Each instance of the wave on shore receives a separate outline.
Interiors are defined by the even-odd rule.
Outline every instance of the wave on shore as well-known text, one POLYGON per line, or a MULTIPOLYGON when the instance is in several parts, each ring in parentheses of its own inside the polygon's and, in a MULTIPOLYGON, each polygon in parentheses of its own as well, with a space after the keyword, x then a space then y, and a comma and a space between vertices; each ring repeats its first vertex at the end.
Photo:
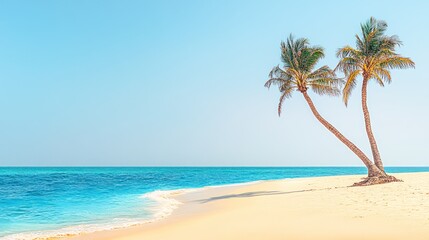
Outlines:
POLYGON ((180 195, 212 188, 228 187, 253 184, 261 181, 254 181, 242 183, 221 185, 198 188, 192 188, 172 190, 157 190, 143 194, 140 198, 149 200, 156 203, 148 209, 153 213, 150 219, 127 219, 115 218, 109 221, 109 223, 103 224, 85 224, 66 227, 54 230, 32 231, 8 235, 0 238, 0 240, 27 240, 52 238, 56 238, 91 233, 106 230, 110 230, 129 227, 141 224, 150 223, 165 218, 172 214, 174 210, 178 208, 183 203, 174 198, 180 195))
POLYGON ((153 213, 150 219, 132 219, 116 218, 109 220, 109 223, 104 223, 76 225, 53 230, 34 231, 14 234, 8 235, 0 238, 0 240, 19 240, 42 239, 56 237, 63 237, 95 232, 99 231, 123 228, 153 222, 168 216, 182 203, 173 198, 173 197, 196 190, 197 189, 179 189, 181 190, 162 191, 158 190, 141 195, 140 197, 144 199, 145 198, 155 202, 154 206, 148 208, 153 213))

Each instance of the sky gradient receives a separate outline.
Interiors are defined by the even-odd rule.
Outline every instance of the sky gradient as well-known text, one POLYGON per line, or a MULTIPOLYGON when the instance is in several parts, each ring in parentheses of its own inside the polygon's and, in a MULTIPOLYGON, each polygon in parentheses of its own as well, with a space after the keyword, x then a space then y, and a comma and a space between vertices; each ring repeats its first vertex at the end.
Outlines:
MULTIPOLYGON (((297 93, 285 103, 282 117, 277 116, 278 90, 274 88, 268 91, 263 86, 272 67, 281 63, 279 45, 291 32, 297 37, 308 37, 312 44, 324 46, 326 56, 320 63, 335 67, 338 60, 335 56, 336 49, 345 45, 354 45, 354 35, 360 31, 360 24, 372 16, 389 23, 388 34, 398 34, 404 44, 398 52, 415 60, 416 69, 393 71, 393 83, 382 88, 372 81, 369 86, 368 98, 374 133, 378 142, 382 158, 387 166, 428 166, 429 98, 426 91, 429 87, 428 33, 429 18, 427 14, 429 3, 422 1, 329 1, 309 3, 298 1, 224 1, 75 1, 0 1, 0 165, 5 166, 122 166, 262 166, 361 166, 361 162, 313 117, 302 96, 297 93)), ((352 95, 346 109, 340 98, 320 97, 310 93, 321 114, 370 156, 360 105, 360 95, 358 87, 352 95)))

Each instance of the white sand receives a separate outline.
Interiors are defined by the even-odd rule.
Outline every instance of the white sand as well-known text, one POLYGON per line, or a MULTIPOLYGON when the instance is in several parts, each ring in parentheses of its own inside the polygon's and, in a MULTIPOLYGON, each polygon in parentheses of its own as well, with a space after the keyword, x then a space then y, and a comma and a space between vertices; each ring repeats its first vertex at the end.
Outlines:
POLYGON ((183 204, 169 217, 158 222, 128 228, 81 235, 70 239, 156 240, 185 240, 272 239, 285 239, 362 240, 382 239, 395 240, 418 240, 429 239, 429 173, 393 174, 404 180, 404 182, 364 187, 348 187, 353 183, 359 181, 362 176, 325 177, 271 181, 242 186, 210 189, 186 194, 177 197, 183 204))

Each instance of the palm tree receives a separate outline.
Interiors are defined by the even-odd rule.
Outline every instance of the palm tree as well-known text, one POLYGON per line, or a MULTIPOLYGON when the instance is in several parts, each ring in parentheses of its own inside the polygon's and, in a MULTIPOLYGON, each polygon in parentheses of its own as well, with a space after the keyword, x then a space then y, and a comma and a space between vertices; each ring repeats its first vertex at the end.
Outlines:
POLYGON ((369 111, 367 105, 367 87, 369 80, 374 79, 379 85, 384 86, 385 83, 391 83, 391 69, 403 69, 416 66, 410 58, 403 57, 395 52, 395 48, 402 44, 397 36, 386 36, 385 33, 387 26, 386 22, 371 17, 366 23, 361 25, 362 36, 356 35, 356 49, 349 46, 346 46, 338 50, 337 55, 341 60, 335 69, 342 71, 345 75, 346 82, 343 89, 343 100, 346 105, 352 91, 356 86, 357 78, 360 74, 362 77, 362 106, 367 136, 369 140, 375 165, 384 173, 384 168, 373 132, 372 131, 369 111))
POLYGON ((283 69, 278 66, 273 68, 269 75, 269 80, 265 83, 265 87, 270 88, 272 84, 278 86, 281 93, 278 108, 278 114, 280 116, 284 100, 291 97, 294 91, 299 91, 303 96, 317 120, 331 132, 354 153, 359 157, 368 169, 368 178, 379 176, 383 174, 363 152, 320 115, 307 92, 310 87, 316 94, 323 95, 337 96, 341 94, 338 88, 341 84, 343 80, 336 78, 334 72, 327 66, 323 66, 315 70, 313 70, 320 59, 324 57, 324 52, 322 47, 310 47, 308 39, 302 38, 296 40, 290 35, 286 42, 281 42, 281 58, 284 65, 283 69))

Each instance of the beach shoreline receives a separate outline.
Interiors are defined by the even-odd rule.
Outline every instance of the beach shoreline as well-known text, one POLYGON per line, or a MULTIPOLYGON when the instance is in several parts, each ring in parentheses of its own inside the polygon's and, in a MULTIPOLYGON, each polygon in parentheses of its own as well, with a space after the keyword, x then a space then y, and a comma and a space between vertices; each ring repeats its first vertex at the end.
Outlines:
POLYGON ((428 239, 429 233, 429 208, 429 171, 418 173, 399 173, 394 175, 405 180, 403 183, 395 183, 365 187, 350 187, 353 183, 361 180, 366 175, 354 175, 290 178, 271 180, 262 180, 239 183, 162 191, 158 190, 143 194, 140 198, 147 198, 157 202, 157 207, 153 209, 153 218, 124 225, 117 225, 111 228, 87 229, 80 231, 67 231, 68 228, 50 231, 43 231, 40 236, 31 238, 0 238, 1 239, 26 239, 49 240, 70 239, 74 240, 91 239, 110 239, 114 240, 125 239, 202 239, 235 239, 240 238, 255 239, 245 233, 250 229, 258 236, 267 235, 269 239, 283 239, 288 237, 292 239, 335 239, 360 239, 400 239, 414 234, 413 239, 428 239), (343 224, 342 229, 349 229, 349 233, 341 231, 336 235, 328 234, 322 227, 310 226, 315 235, 308 236, 303 226, 308 226, 306 218, 313 223, 331 223, 327 225, 343 224), (197 235, 192 229, 196 226, 209 229, 198 238, 192 236, 197 235), (249 221, 251 212, 262 217, 263 221, 249 221), (292 225, 294 230, 288 234, 282 231, 292 225), (405 226, 415 231, 397 231, 405 226), (280 209, 284 216, 278 214, 272 209, 280 209), (361 235, 355 232, 366 231, 371 234, 361 235), (229 225, 236 226, 238 230, 229 230, 229 225), (211 234, 210 228, 216 228, 219 230, 211 234), (265 226, 267 222, 273 224, 273 228, 265 226), (301 206, 296 210, 291 203, 301 206), (386 214, 386 209, 390 209, 392 214, 386 214), (337 215, 328 212, 339 211, 337 215), (225 222, 232 222, 225 227, 225 222), (229 215, 228 211, 237 213, 229 215), (372 196, 379 194, 379 198, 372 196), (273 208, 266 208, 269 204, 273 208), (207 221, 211 223, 199 224, 207 221), (284 221, 284 225, 277 223, 284 221), (219 214, 222 220, 217 219, 219 214), (329 201, 325 200, 329 195, 329 201))
POLYGON ((202 192, 214 189, 225 189, 260 183, 264 181, 273 181, 271 180, 258 180, 254 181, 208 186, 193 188, 185 188, 170 190, 155 190, 141 195, 139 198, 151 200, 156 203, 155 205, 150 208, 152 215, 149 219, 128 219, 127 221, 111 222, 107 224, 95 224, 73 225, 62 228, 49 230, 33 231, 18 233, 0 237, 0 240, 28 240, 32 239, 37 240, 46 240, 67 239, 73 237, 108 231, 125 229, 136 226, 144 226, 164 220, 169 217, 179 206, 183 204, 181 199, 188 194, 198 192, 202 192))
POLYGON ((174 196, 174 199, 182 203, 171 215, 155 222, 119 229, 103 231, 66 237, 73 240, 90 239, 125 239, 129 240, 142 239, 302 239, 429 239, 429 173, 404 173, 396 175, 405 182, 365 187, 349 187, 355 182, 359 181, 364 175, 299 178, 261 181, 257 183, 233 186, 209 187, 174 196))

